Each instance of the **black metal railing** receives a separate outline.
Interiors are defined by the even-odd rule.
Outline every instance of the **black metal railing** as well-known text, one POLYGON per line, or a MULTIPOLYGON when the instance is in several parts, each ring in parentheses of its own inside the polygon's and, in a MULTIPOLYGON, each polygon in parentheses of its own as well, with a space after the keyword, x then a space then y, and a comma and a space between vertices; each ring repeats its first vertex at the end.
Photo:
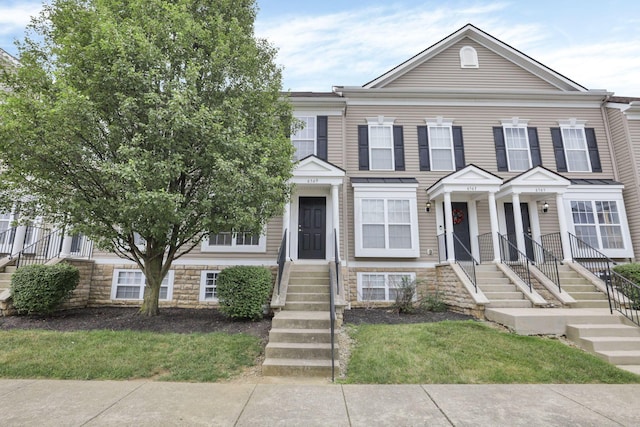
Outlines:
POLYGON ((85 258, 90 259, 92 256, 93 246, 93 242, 85 236, 81 234, 76 234, 71 237, 71 246, 69 250, 69 255, 74 258, 85 258))
POLYGON ((277 261, 278 267, 277 282, 276 286, 277 290, 277 295, 280 295, 280 290, 286 257, 287 233, 287 229, 285 229, 279 250, 278 255, 277 261))
POLYGON ((334 253, 335 275, 331 275, 330 284, 330 329, 331 351, 331 360, 332 382, 335 380, 335 329, 336 315, 335 300, 336 296, 340 291, 340 261, 337 230, 334 228, 334 253))
POLYGON ((19 252, 12 255, 16 260, 16 269, 27 265, 44 264, 54 258, 59 256, 64 235, 63 230, 50 230, 42 228, 29 226, 26 231, 25 240, 31 240, 40 237, 34 243, 27 245, 19 252))
POLYGON ((561 235, 559 232, 546 234, 541 236, 541 244, 547 251, 552 253, 556 258, 560 260, 564 259, 563 248, 562 244, 561 235))
POLYGON ((524 233, 525 242, 529 242, 531 246, 533 254, 533 259, 530 259, 536 267, 542 273, 557 286, 558 290, 562 292, 558 267, 559 260, 553 253, 547 250, 539 243, 532 239, 529 235, 524 233))
POLYGON ((502 235, 498 233, 500 252, 501 263, 511 269, 528 287, 530 292, 532 292, 531 276, 530 271, 530 264, 531 262, 526 255, 519 251, 516 245, 509 240, 507 236, 502 235))
POLYGON ((12 227, 5 230, 0 233, 0 254, 6 254, 11 255, 11 252, 14 240, 16 229, 16 227, 12 227))
POLYGON ((456 249, 455 257, 455 261, 461 268, 465 273, 473 285, 476 293, 478 292, 477 286, 476 271, 475 267, 478 263, 476 261, 468 248, 466 247, 455 233, 453 233, 453 237, 457 245, 455 245, 456 249), (458 253, 459 250, 462 253, 458 253))
POLYGON ((478 240, 479 254, 480 263, 493 261, 494 257, 494 250, 493 246, 492 233, 485 233, 478 236, 478 240))
POLYGON ((612 267, 616 265, 617 263, 584 241, 573 234, 569 232, 569 237, 572 259, 589 271, 596 277, 605 283, 611 314, 615 309, 632 321, 640 326, 640 286, 614 271, 612 267))

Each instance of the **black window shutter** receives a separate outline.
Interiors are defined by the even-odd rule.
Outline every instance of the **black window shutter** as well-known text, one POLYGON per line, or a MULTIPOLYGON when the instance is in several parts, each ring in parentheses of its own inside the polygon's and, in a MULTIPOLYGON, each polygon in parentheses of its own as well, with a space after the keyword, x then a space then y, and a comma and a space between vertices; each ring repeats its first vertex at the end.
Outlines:
POLYGON ((532 167, 541 166, 542 164, 541 154, 540 150, 538 137, 537 128, 533 127, 528 127, 527 129, 529 141, 531 157, 532 167))
POLYGON ((463 169, 465 166, 464 150, 464 146, 461 126, 452 126, 453 141, 454 147, 454 153, 456 169, 457 170, 463 169))
POLYGON ((430 171, 430 159, 428 137, 428 130, 427 126, 418 126, 417 129, 418 137, 419 159, 420 171, 430 171))
POLYGON ((567 167, 563 144, 561 131, 560 128, 550 128, 554 150, 556 162, 557 172, 567 172, 567 167))
POLYGON ((601 164, 594 128, 585 128, 585 132, 591 165, 592 172, 602 172, 601 164))
POLYGON ((405 169, 404 149, 403 134, 403 126, 393 126, 393 135, 394 151, 395 171, 404 171, 405 169))
POLYGON ((368 125, 358 125, 358 141, 359 163, 359 170, 369 170, 369 158, 368 129, 368 125))
POLYGON ((502 127, 493 127, 494 140, 495 146, 497 166, 498 171, 508 171, 508 166, 506 148, 504 136, 503 129, 502 127))
POLYGON ((316 146, 317 157, 323 160, 327 161, 328 159, 327 147, 328 143, 328 116, 317 116, 317 134, 316 138, 317 148, 316 146))

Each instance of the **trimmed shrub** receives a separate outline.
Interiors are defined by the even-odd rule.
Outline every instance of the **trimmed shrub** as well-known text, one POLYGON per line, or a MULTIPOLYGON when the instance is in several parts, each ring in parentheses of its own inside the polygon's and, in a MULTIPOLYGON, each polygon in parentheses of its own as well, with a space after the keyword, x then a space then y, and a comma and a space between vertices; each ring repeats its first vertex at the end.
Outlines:
POLYGON ((12 275, 11 286, 11 294, 13 301, 13 305, 19 314, 32 314, 47 315, 52 313, 65 301, 70 298, 73 291, 79 284, 79 270, 74 266, 64 263, 53 265, 33 265, 20 268, 12 275))
POLYGON ((397 284, 395 289, 396 295, 394 306, 398 311, 399 313, 410 314, 416 311, 415 303, 417 294, 416 292, 417 288, 417 282, 406 277, 403 277, 401 283, 397 284))
POLYGON ((634 286, 627 284, 622 285, 619 290, 626 296, 628 297, 633 308, 637 310, 640 309, 640 263, 630 263, 615 266, 613 270, 636 285, 634 286))
POLYGON ((235 319, 248 320, 260 320, 263 316, 263 306, 267 302, 272 286, 272 274, 270 270, 264 267, 246 266, 237 266, 224 269, 218 275, 216 282, 216 290, 219 302, 220 311, 227 316, 235 319))

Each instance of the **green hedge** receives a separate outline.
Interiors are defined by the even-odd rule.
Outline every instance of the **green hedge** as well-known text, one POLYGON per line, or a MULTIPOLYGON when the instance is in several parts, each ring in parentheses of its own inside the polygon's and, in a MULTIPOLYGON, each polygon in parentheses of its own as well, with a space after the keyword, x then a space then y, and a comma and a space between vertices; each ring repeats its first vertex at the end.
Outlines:
POLYGON ((11 284, 11 294, 14 307, 19 314, 35 314, 46 315, 52 313, 65 301, 69 298, 79 282, 79 270, 74 266, 64 263, 53 265, 33 265, 20 268, 12 275, 11 284))
MULTIPOLYGON (((631 263, 614 266, 613 270, 625 278, 639 286, 640 286, 640 263, 631 263)), ((640 309, 640 288, 630 285, 621 285, 620 291, 630 299, 632 308, 636 309, 640 309)))
POLYGON ((263 306, 268 300, 272 286, 272 274, 270 270, 264 267, 246 266, 237 266, 224 269, 218 275, 216 283, 216 289, 220 307, 220 311, 224 314, 234 319, 251 320, 260 320, 263 316, 263 306))

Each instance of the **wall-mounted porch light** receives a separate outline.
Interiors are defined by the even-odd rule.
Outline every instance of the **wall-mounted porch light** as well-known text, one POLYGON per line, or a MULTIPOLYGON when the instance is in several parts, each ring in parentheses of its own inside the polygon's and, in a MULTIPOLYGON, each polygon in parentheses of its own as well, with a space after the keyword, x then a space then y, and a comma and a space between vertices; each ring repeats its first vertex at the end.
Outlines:
POLYGON ((426 203, 425 208, 425 212, 430 212, 431 206, 431 202, 429 199, 426 203))
POLYGON ((542 207, 542 211, 543 213, 547 213, 549 208, 549 205, 547 201, 545 201, 542 207))

